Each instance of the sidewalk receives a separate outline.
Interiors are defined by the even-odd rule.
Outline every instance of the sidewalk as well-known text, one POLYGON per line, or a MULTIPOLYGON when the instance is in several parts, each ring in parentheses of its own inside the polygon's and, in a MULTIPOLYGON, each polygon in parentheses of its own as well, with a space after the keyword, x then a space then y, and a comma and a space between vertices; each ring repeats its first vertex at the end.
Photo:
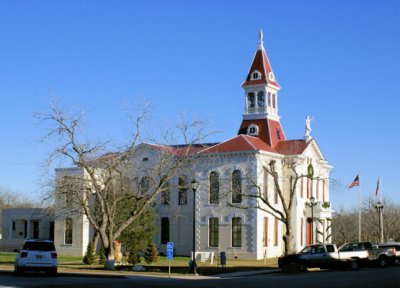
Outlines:
MULTIPOLYGON (((281 269, 271 269, 248 271, 235 272, 218 274, 214 275, 197 275, 197 276, 190 274, 171 274, 171 277, 167 274, 153 274, 146 272, 120 271, 97 270, 79 269, 74 269, 59 267, 58 272, 63 275, 74 276, 72 275, 87 277, 107 277, 130 278, 134 277, 147 278, 163 278, 186 279, 198 280, 205 279, 229 278, 253 276, 263 274, 276 273, 281 269)), ((14 269, 12 265, 2 265, 0 268, 0 273, 11 273, 14 269)))

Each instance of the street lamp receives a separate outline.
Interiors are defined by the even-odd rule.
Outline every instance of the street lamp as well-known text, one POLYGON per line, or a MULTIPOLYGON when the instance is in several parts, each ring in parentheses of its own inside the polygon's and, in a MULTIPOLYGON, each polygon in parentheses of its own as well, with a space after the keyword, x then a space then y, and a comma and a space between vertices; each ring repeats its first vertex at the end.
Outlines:
POLYGON ((312 196, 309 200, 309 202, 306 202, 306 205, 311 208, 311 244, 314 244, 314 238, 313 233, 314 235, 314 229, 313 225, 314 221, 314 214, 313 212, 314 208, 317 204, 314 197, 312 196))
POLYGON ((383 243, 383 233, 382 216, 383 204, 380 202, 378 202, 375 206, 376 209, 378 213, 378 217, 379 225, 378 223, 379 231, 379 238, 381 243, 383 243))
POLYGON ((191 186, 193 193, 193 238, 192 257, 192 261, 190 262, 189 273, 194 273, 192 274, 197 275, 196 267, 197 268, 195 257, 195 239, 196 235, 195 224, 196 202, 196 197, 195 197, 197 189, 198 189, 199 185, 199 184, 194 178, 191 182, 191 186))

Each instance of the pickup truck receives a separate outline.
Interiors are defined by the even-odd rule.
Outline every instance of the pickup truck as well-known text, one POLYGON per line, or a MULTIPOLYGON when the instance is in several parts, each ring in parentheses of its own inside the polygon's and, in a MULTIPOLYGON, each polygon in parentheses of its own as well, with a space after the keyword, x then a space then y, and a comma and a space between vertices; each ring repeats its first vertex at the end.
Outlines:
POLYGON ((380 267, 384 267, 390 262, 395 262, 393 260, 396 256, 396 250, 390 246, 378 245, 373 244, 369 242, 351 242, 345 244, 339 248, 339 253, 341 258, 355 258, 359 259, 361 263, 367 264, 371 263, 376 264, 380 267))
POLYGON ((357 270, 361 264, 366 264, 371 262, 369 261, 377 261, 382 258, 386 250, 384 249, 373 249, 372 243, 366 242, 354 242, 350 243, 347 243, 338 249, 335 244, 319 244, 309 245, 305 247, 298 253, 279 257, 278 262, 279 267, 284 271, 295 270, 306 271, 307 268, 321 268, 325 269, 340 268, 349 268, 352 270, 357 270))
MULTIPOLYGON (((387 262, 390 264, 399 265, 400 263, 400 242, 391 242, 387 243, 382 243, 375 245, 380 249, 388 249, 384 252, 387 257, 385 257, 385 260, 389 260, 387 262)), ((383 256, 381 254, 379 257, 383 258, 383 256)))

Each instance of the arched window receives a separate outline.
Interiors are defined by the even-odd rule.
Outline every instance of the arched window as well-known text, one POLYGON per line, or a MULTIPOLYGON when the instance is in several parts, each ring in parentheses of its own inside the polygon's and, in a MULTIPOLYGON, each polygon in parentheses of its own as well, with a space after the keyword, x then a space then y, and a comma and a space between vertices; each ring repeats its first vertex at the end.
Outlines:
POLYGON ((254 108, 255 106, 255 94, 251 92, 252 93, 248 93, 248 108, 254 108))
POLYGON ((161 204, 168 205, 170 201, 170 182, 167 180, 167 176, 163 176, 160 182, 161 194, 161 204))
POLYGON ((257 130, 259 130, 257 125, 253 124, 252 124, 248 127, 247 132, 247 134, 253 136, 257 136, 259 131, 257 130))
POLYGON ((264 107, 265 105, 265 95, 264 91, 260 91, 259 93, 258 91, 257 98, 257 103, 258 107, 264 107))
POLYGON ((242 183, 241 174, 240 170, 235 170, 232 174, 232 203, 241 203, 242 201, 242 183))
POLYGON ((268 107, 271 107, 271 94, 272 93, 268 92, 268 107))
POLYGON ((187 192, 188 190, 186 177, 187 176, 183 175, 179 177, 178 190, 178 204, 181 205, 186 205, 187 203, 187 192))
POLYGON ((149 193, 151 182, 151 178, 147 176, 146 176, 144 177, 143 177, 140 183, 140 195, 142 196, 149 193))
POLYGON ((276 108, 276 96, 277 95, 273 94, 273 100, 272 98, 273 103, 272 101, 273 107, 274 108, 276 108))
POLYGON ((212 204, 218 204, 219 202, 219 175, 217 172, 213 171, 210 173, 209 180, 209 186, 210 184, 209 193, 209 203, 212 204))

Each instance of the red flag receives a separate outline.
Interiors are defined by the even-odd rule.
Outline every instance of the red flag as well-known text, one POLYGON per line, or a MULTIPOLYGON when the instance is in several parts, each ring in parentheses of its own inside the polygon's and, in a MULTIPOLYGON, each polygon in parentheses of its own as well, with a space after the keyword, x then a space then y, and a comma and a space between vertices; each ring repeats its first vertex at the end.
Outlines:
POLYGON ((348 188, 350 189, 356 186, 359 186, 360 182, 359 181, 359 175, 357 175, 353 181, 349 186, 348 188))
POLYGON ((379 196, 378 195, 380 188, 380 178, 378 178, 377 185, 375 193, 375 196, 379 196))

